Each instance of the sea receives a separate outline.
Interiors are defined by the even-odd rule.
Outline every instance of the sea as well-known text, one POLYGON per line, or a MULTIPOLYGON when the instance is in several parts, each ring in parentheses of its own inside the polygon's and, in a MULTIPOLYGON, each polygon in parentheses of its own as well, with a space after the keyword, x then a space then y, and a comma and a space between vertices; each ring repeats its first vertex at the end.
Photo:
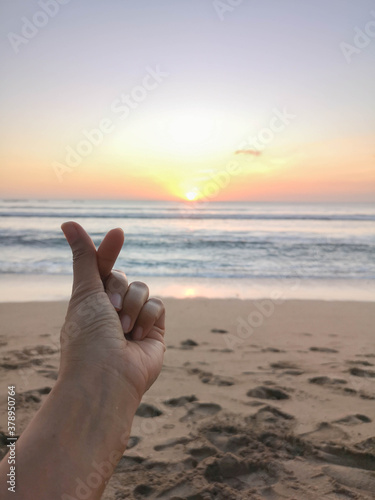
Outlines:
POLYGON ((115 267, 126 272, 130 281, 142 280, 149 284, 151 293, 165 297, 228 297, 249 298, 266 297, 279 294, 282 298, 332 300, 375 300, 375 204, 273 203, 251 202, 180 202, 101 200, 37 200, 3 199, 0 203, 0 277, 2 281, 0 301, 58 300, 68 298, 71 290, 72 267, 70 250, 60 228, 63 221, 73 220, 78 222, 88 231, 97 247, 109 228, 120 227, 125 231, 125 243, 115 267))

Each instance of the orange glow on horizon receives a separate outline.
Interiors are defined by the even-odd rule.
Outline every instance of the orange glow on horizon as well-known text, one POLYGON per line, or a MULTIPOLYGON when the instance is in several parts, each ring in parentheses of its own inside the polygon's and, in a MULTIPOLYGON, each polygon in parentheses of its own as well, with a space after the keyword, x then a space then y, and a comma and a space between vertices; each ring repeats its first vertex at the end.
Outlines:
POLYGON ((2 182, 1 197, 80 199, 128 199, 193 202, 200 200, 211 202, 228 201, 299 201, 321 201, 326 200, 373 201, 375 180, 373 138, 367 137, 303 144, 293 149, 293 154, 286 154, 280 149, 267 150, 261 157, 251 161, 246 157, 240 158, 234 156, 234 151, 210 161, 203 158, 196 161, 188 158, 166 158, 150 155, 144 158, 142 149, 138 155, 110 155, 110 143, 107 150, 108 156, 102 151, 86 159, 66 173, 60 183, 51 166, 51 156, 38 161, 37 155, 26 158, 22 155, 7 155, 4 163, 9 166, 7 175, 0 174, 2 182), (241 174, 229 176, 223 172, 230 161, 239 162, 241 174))

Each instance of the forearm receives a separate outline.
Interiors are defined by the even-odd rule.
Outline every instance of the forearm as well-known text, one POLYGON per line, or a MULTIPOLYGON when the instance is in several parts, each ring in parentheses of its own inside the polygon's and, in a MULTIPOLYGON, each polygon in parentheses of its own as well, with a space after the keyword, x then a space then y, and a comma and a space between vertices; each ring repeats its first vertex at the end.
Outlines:
MULTIPOLYGON (((9 493, 9 498, 16 498, 22 500, 38 498, 40 500, 61 499, 65 500, 79 498, 77 494, 80 487, 91 492, 86 498, 93 500, 100 498, 106 484, 125 449, 130 432, 132 422, 138 403, 131 394, 126 394, 126 388, 113 390, 113 376, 106 380, 102 376, 100 381, 91 381, 87 385, 82 379, 58 381, 42 407, 18 440, 16 447, 16 495, 9 493), (113 394, 122 394, 121 400, 113 394)), ((8 498, 6 479, 7 467, 6 458, 0 465, 0 498, 8 498)))

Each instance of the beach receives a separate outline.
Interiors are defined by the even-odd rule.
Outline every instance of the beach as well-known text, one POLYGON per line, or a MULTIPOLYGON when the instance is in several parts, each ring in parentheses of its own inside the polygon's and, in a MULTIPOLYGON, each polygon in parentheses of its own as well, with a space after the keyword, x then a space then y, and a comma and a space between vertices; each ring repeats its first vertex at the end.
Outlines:
MULTIPOLYGON (((193 298, 166 298, 167 324, 165 363, 158 380, 144 396, 134 421, 128 447, 105 491, 103 499, 148 498, 205 500, 210 499, 370 499, 375 491, 375 340, 373 330, 375 311, 374 302, 260 299, 256 300, 193 298)), ((6 429, 6 395, 8 385, 15 385, 17 394, 16 420, 17 434, 21 433, 47 396, 57 377, 59 361, 59 332, 65 316, 67 301, 0 303, 1 336, 0 341, 0 431, 6 429)))
POLYGON ((38 500, 282 500, 375 500, 375 123, 372 105, 375 49, 375 6, 370 0, 297 2, 191 1, 101 2, 58 0, 3 2, 2 31, 3 89, 0 204, 0 460, 0 500, 18 486, 15 498, 38 500), (62 327, 63 367, 59 378, 62 327), (17 446, 10 443, 24 433, 17 446))

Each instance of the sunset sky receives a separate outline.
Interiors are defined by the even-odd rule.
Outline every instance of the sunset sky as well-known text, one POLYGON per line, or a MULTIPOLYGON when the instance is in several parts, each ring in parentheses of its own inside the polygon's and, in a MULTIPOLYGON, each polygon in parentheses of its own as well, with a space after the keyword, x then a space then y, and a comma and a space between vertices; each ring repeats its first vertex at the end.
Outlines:
POLYGON ((242 2, 203 0, 69 0, 13 0, 0 5, 2 80, 1 88, 0 197, 52 198, 181 199, 209 196, 211 200, 328 201, 375 201, 375 3, 369 0, 318 0, 313 2, 297 0, 246 0, 242 2), (212 183, 219 183, 224 184, 211 196, 212 183))

